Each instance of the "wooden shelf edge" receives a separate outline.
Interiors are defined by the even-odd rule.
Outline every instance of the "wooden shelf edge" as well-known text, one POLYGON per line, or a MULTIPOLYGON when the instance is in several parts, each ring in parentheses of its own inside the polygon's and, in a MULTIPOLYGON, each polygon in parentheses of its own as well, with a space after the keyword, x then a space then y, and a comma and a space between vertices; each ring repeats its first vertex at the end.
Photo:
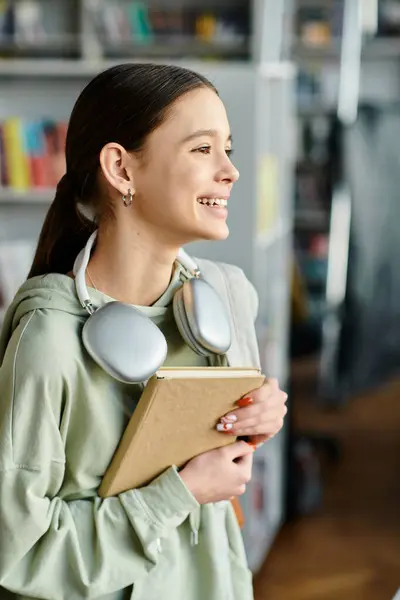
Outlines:
POLYGON ((51 188, 36 189, 32 189, 24 191, 10 188, 0 187, 0 205, 38 204, 49 205, 55 197, 55 190, 51 188))
POLYGON ((76 79, 92 77, 104 70, 115 65, 129 62, 134 63, 147 61, 148 60, 154 63, 162 64, 166 63, 187 66, 187 65, 212 67, 216 65, 222 65, 229 68, 236 67, 250 67, 254 65, 252 60, 218 60, 209 61, 205 58, 199 57, 166 58, 148 57, 144 55, 139 57, 126 56, 110 59, 89 60, 79 59, 0 59, 0 77, 17 79, 46 78, 69 79, 76 79))

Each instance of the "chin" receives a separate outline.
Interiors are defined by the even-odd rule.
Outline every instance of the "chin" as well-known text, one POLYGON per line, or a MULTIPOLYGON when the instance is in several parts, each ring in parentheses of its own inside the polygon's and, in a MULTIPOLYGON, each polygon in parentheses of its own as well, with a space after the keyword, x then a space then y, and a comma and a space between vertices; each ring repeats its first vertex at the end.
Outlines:
POLYGON ((198 240, 211 241, 222 241, 228 238, 229 234, 229 228, 225 223, 223 226, 215 227, 204 228, 199 234, 198 240))
POLYGON ((196 223, 195 226, 190 228, 186 227, 180 227, 179 230, 175 230, 176 237, 179 241, 180 245, 183 245, 195 242, 204 241, 224 241, 229 235, 229 229, 226 221, 219 220, 219 222, 209 223, 196 223))

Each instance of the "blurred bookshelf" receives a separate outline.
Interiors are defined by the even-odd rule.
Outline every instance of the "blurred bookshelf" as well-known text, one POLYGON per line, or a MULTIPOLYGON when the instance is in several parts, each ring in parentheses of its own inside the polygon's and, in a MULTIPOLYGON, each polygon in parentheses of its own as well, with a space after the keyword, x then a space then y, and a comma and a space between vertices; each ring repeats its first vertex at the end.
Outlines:
POLYGON ((36 189, 32 188, 28 190, 20 190, 9 187, 0 187, 0 204, 11 206, 17 204, 32 204, 30 205, 40 204, 45 206, 50 205, 55 195, 55 188, 40 188, 36 189))
MULTIPOLYGON (((299 41, 293 45, 292 49, 293 55, 299 63, 307 62, 339 61, 341 53, 341 40, 338 38, 324 43, 316 44, 299 41)), ((366 38, 363 43, 362 50, 362 60, 373 61, 382 61, 400 58, 400 38, 380 37, 366 38)))
MULTIPOLYGON (((298 135, 295 183, 293 232, 297 258, 309 296, 312 316, 322 325, 322 317, 326 308, 325 298, 333 182, 336 167, 335 162, 338 151, 335 127, 336 128, 339 73, 341 60, 343 23, 345 12, 345 0, 294 0, 293 35, 291 42, 291 57, 297 68, 296 106, 298 135)), ((362 32, 359 102, 368 105, 397 104, 400 91, 400 2, 396 0, 366 0, 361 3, 360 18, 362 32)))
POLYGON ((249 60, 251 56, 251 3, 243 0, 220 0, 215 3, 171 0, 167 2, 120 0, 20 0, 16 2, 1 2, 0 7, 0 58, 5 59, 75 59, 78 63, 82 61, 97 62, 109 59, 132 58, 137 60, 143 57, 168 59, 179 58, 207 58, 211 60, 249 60))
POLYGON ((8 0, 3 0, 0 4, 0 57, 4 59, 28 57, 33 60, 47 57, 56 58, 78 58, 80 51, 79 11, 80 5, 79 0, 44 0, 40 2, 28 0, 20 0, 12 2, 8 0))
MULTIPOLYGON (((294 117, 295 73, 287 52, 291 23, 291 3, 284 0, 261 2, 257 0, 152 0, 145 2, 117 0, 0 0, 0 322, 2 271, 10 271, 9 290, 25 277, 46 211, 54 197, 56 184, 65 169, 62 152, 65 141, 65 125, 78 94, 91 78, 110 66, 126 62, 154 62, 178 64, 201 72, 215 83, 226 106, 235 140, 241 141, 235 149, 235 161, 241 174, 232 194, 229 213, 230 237, 222 244, 205 242, 188 249, 195 255, 236 264, 243 269, 259 293, 260 307, 257 329, 263 370, 271 376, 277 377, 284 389, 289 379, 287 354, 289 318, 290 272, 293 220, 292 214, 295 128, 294 117), (4 136, 4 126, 11 122, 12 135, 4 136)), ((244 536, 251 569, 255 572, 259 569, 285 517, 285 497, 287 434, 285 429, 276 439, 257 450, 255 473, 242 500, 246 520, 244 536)))
MULTIPOLYGON (((295 34, 293 38, 291 47, 292 55, 298 62, 322 62, 339 61, 341 53, 341 40, 345 7, 345 0, 295 0, 295 34)), ((363 31, 362 56, 362 61, 376 61, 396 59, 400 57, 400 17, 399 2, 395 0, 365 0, 360 10, 360 18, 363 31)))

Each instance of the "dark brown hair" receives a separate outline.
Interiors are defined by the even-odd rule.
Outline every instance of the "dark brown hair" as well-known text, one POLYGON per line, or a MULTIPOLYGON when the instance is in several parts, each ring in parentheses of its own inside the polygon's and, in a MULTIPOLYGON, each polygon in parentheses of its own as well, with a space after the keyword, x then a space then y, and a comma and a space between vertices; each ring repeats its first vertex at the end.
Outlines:
POLYGON ((66 273, 72 268, 74 260, 95 228, 94 222, 83 215, 78 206, 90 206, 96 215, 99 211, 99 205, 91 204, 95 195, 100 152, 108 142, 117 142, 127 150, 137 152, 143 148, 147 136, 163 122, 167 110, 174 101, 191 90, 205 86, 217 92, 213 85, 204 77, 192 71, 177 66, 150 64, 134 64, 126 63, 111 68, 97 75, 83 90, 77 100, 70 117, 66 141, 66 172, 57 185, 55 197, 49 209, 41 231, 34 259, 28 277, 46 274, 51 272, 66 273))

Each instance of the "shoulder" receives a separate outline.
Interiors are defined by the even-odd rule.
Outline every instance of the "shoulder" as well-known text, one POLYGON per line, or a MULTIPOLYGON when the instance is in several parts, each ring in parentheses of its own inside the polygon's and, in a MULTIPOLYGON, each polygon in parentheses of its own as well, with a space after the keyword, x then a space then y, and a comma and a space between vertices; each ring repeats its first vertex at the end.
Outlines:
POLYGON ((47 464, 49 460, 62 463, 65 459, 64 445, 60 431, 65 413, 68 421, 70 399, 75 397, 74 373, 77 369, 73 365, 73 361, 71 341, 72 337, 61 323, 64 319, 54 318, 54 312, 36 309, 28 312, 22 317, 9 340, 3 362, 0 368, 0 424, 7 423, 8 433, 7 451, 1 454, 0 459, 12 465, 28 465, 28 468, 38 469, 40 465, 47 464))
POLYGON ((202 272, 210 270, 222 270, 232 275, 242 277, 246 277, 242 269, 236 265, 219 261, 215 261, 203 258, 193 257, 195 261, 199 266, 202 272))
POLYGON ((14 431, 29 431, 29 421, 45 424, 42 429, 48 427, 53 431, 54 420, 59 421, 67 398, 74 398, 82 362, 80 358, 82 351, 80 347, 80 338, 73 329, 74 323, 73 317, 54 310, 36 309, 26 313, 21 319, 8 342, 3 361, 0 367, 0 388, 2 392, 0 401, 4 407, 11 407, 14 420, 14 431))
POLYGON ((59 375, 67 371, 81 351, 81 345, 77 320, 71 315, 58 311, 43 309, 35 309, 24 315, 13 332, 8 344, 4 360, 4 367, 11 361, 14 367, 32 375, 50 377, 55 374, 59 375))
POLYGON ((254 286, 240 267, 232 264, 204 259, 195 258, 204 278, 220 292, 225 289, 230 297, 235 302, 242 305, 247 304, 255 320, 258 310, 258 295, 254 286))

